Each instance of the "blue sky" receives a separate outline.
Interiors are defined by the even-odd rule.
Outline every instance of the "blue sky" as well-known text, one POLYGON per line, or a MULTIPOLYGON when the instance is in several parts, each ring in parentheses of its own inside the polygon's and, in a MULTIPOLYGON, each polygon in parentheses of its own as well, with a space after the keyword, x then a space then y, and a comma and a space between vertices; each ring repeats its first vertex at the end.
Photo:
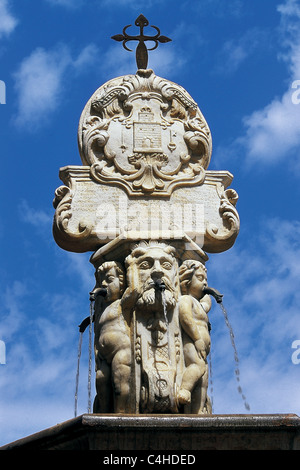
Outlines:
MULTIPOLYGON (((209 170, 229 170, 234 176, 232 187, 240 194, 237 206, 241 220, 240 233, 233 248, 223 254, 211 255, 207 264, 209 284, 224 293, 224 302, 233 328, 240 361, 241 384, 251 410, 246 410, 235 379, 233 350, 222 314, 216 303, 211 310, 212 336, 213 403, 215 413, 300 413, 299 377, 300 367, 295 341, 300 341, 300 229, 299 210, 300 180, 300 60, 300 2, 296 0, 184 0, 178 3, 167 0, 0 0, 0 78, 6 85, 6 104, 0 104, 1 182, 1 284, 0 339, 6 346, 5 364, 0 364, 0 446, 74 417, 74 396, 77 359, 78 325, 89 312, 89 292, 94 286, 93 268, 89 261, 90 253, 77 254, 64 251, 57 246, 52 238, 53 199, 55 190, 61 183, 58 177, 59 167, 81 164, 77 146, 77 126, 84 105, 98 87, 113 77, 136 72, 135 57, 110 38, 142 13, 172 41, 149 54, 149 65, 156 74, 182 85, 197 102, 211 129, 213 142, 213 153, 209 170)), ((81 364, 78 414, 87 412, 87 374, 88 352, 86 334, 81 364)))

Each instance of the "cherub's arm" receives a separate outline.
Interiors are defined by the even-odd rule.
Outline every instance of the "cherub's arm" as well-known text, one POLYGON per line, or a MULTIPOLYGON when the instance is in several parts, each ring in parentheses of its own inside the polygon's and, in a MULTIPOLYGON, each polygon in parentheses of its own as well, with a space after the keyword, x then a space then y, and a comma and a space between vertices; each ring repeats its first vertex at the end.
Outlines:
POLYGON ((211 308, 212 302, 210 295, 206 294, 200 301, 200 303, 207 314, 209 312, 211 308))
POLYGON ((140 283, 137 271, 134 267, 129 267, 127 271, 127 287, 121 299, 121 303, 123 315, 129 325, 131 317, 132 313, 135 307, 137 301, 140 295, 140 283))

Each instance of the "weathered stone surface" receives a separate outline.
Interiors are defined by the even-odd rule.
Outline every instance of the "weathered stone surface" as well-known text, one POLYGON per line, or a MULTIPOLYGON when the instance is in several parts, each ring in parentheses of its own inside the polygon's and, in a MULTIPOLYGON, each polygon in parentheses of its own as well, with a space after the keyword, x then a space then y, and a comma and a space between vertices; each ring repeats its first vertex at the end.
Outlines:
POLYGON ((295 414, 255 415, 221 415, 207 416, 183 415, 169 416, 163 415, 143 416, 106 415, 102 416, 95 414, 93 415, 84 415, 1 447, 0 450, 90 450, 113 451, 121 450, 128 451, 135 455, 139 451, 173 451, 178 454, 183 451, 193 452, 199 450, 300 450, 300 418, 295 414))
POLYGON ((54 237, 59 246, 68 251, 81 252, 94 251, 121 235, 130 237, 132 232, 140 233, 139 238, 172 240, 181 238, 184 232, 206 252, 211 253, 221 252, 230 248, 235 242, 239 229, 239 217, 235 207, 238 197, 235 191, 228 188, 232 180, 232 176, 229 172, 206 171, 202 185, 192 187, 178 188, 173 191, 170 197, 162 199, 144 195, 137 198, 128 198, 127 194, 118 186, 97 183, 90 177, 90 167, 82 166, 68 166, 60 169, 60 176, 65 185, 56 190, 54 203, 56 210, 53 227, 54 237))

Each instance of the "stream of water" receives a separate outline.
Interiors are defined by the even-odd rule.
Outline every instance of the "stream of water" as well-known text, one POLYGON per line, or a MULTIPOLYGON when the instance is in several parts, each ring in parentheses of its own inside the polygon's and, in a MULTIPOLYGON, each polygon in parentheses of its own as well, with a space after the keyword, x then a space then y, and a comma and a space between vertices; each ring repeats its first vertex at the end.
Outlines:
POLYGON ((92 366, 92 348, 93 340, 92 342, 93 336, 93 329, 92 327, 93 321, 94 301, 90 300, 90 312, 89 333, 89 356, 88 377, 88 407, 87 412, 91 414, 91 386, 92 366))
POLYGON ((166 303, 165 294, 164 290, 161 291, 163 307, 164 318, 167 330, 167 337, 169 357, 169 362, 171 365, 170 347, 169 329, 167 314, 167 310, 166 303))
POLYGON ((222 302, 219 303, 219 304, 223 314, 225 321, 227 327, 229 331, 231 343, 234 351, 235 369, 235 373, 236 379, 238 383, 238 391, 241 395, 242 399, 243 399, 245 408, 250 411, 250 407, 243 392, 242 388, 240 384, 240 374, 239 363, 239 359, 235 343, 234 335, 232 327, 229 321, 227 312, 222 302))
MULTIPOLYGON (((93 319, 94 303, 92 300, 90 303, 89 330, 89 352, 88 375, 88 401, 87 412, 91 414, 91 387, 92 365, 92 349, 93 341, 92 343, 93 336, 93 332, 92 327, 93 319)), ((80 327, 81 327, 79 333, 78 351, 77 358, 77 369, 76 374, 75 393, 74 416, 77 417, 78 399, 79 380, 80 372, 80 362, 82 350, 83 333, 84 333, 86 325, 85 326, 83 321, 80 327)))
POLYGON ((210 392, 210 397, 212 412, 213 414, 213 385, 212 368, 212 363, 211 350, 209 356, 208 354, 209 368, 209 374, 210 392))
POLYGON ((78 396, 79 378, 80 362, 82 347, 83 332, 80 332, 79 334, 78 351, 76 379, 75 392, 75 401, 74 414, 75 418, 77 416, 78 396))

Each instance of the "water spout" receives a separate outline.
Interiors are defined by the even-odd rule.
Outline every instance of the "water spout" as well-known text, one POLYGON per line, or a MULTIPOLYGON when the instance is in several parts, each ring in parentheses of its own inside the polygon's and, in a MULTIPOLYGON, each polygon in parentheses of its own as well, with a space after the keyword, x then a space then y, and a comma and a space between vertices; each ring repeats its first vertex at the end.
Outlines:
POLYGON ((75 404, 74 415, 76 418, 77 414, 77 411, 78 395, 79 377, 80 361, 82 346, 82 344, 83 332, 80 331, 78 347, 77 366, 76 378, 75 393, 75 404))
POLYGON ((91 301, 90 303, 89 332, 89 357, 88 378, 88 407, 87 412, 91 414, 91 385, 92 365, 92 326, 94 315, 94 301, 91 301))
POLYGON ((167 338, 168 349, 169 363, 171 363, 170 350, 170 342, 169 329, 169 325, 167 313, 167 306, 166 302, 165 293, 166 286, 164 281, 160 278, 157 278, 153 280, 155 290, 160 293, 162 302, 163 310, 164 321, 166 326, 167 338))
POLYGON ((166 286, 163 280, 159 278, 154 280, 154 287, 155 289, 160 291, 163 292, 166 288, 166 286))
POLYGON ((95 301, 96 299, 99 295, 103 297, 105 297, 107 294, 107 289, 102 287, 98 288, 92 289, 94 290, 90 292, 90 301, 95 301))
POLYGON ((220 292, 213 288, 207 287, 203 289, 203 292, 206 294, 212 295, 215 299, 218 304, 222 303, 223 296, 220 292))

